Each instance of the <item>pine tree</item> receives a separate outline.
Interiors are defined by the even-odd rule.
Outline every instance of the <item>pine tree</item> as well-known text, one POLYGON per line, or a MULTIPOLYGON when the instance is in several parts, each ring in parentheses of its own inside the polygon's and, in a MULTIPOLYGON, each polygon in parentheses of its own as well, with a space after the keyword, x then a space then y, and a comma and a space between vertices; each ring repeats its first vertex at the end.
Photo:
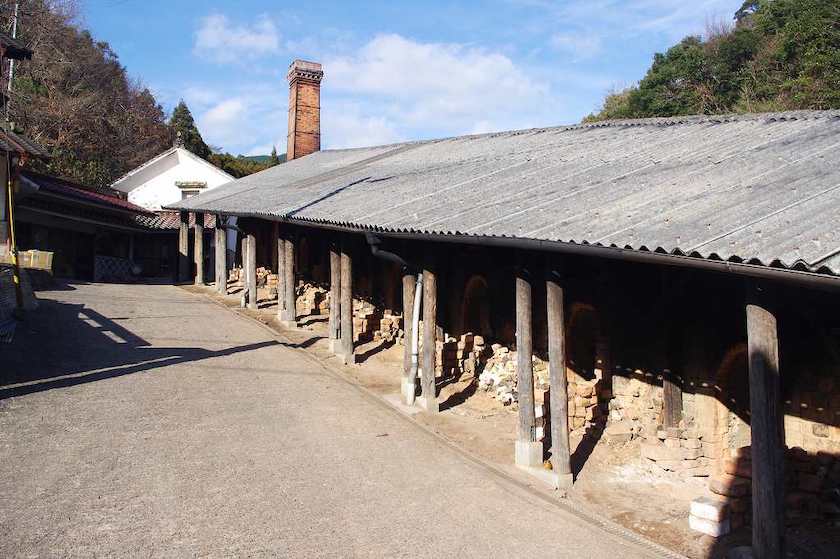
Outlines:
POLYGON ((273 146, 272 149, 268 164, 269 167, 274 166, 280 164, 280 158, 279 158, 277 153, 276 146, 273 146))
POLYGON ((204 159, 208 159, 211 154, 211 150, 204 141, 196 125, 192 115, 185 102, 181 100, 174 110, 170 119, 169 124, 174 135, 180 134, 180 139, 184 148, 196 155, 204 159))

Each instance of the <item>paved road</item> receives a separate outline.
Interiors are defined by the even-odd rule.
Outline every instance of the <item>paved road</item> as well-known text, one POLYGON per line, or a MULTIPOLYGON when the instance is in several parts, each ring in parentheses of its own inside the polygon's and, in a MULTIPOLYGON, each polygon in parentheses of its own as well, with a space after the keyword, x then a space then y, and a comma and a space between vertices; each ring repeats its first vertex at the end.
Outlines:
POLYGON ((297 350, 278 342, 261 327, 205 300, 170 286, 79 285, 40 294, 42 308, 20 332, 15 346, 0 348, 0 466, 0 557, 112 556, 481 557, 643 557, 638 549, 583 522, 477 466, 391 410, 331 374, 297 350))

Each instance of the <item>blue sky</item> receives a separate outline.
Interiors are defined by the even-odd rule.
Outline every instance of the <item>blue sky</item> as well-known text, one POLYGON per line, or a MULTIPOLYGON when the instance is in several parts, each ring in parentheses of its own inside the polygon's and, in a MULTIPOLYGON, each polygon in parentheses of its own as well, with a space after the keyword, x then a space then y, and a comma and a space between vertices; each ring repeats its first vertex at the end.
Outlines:
POLYGON ((207 142, 232 153, 267 154, 273 145, 285 152, 288 93, 285 74, 292 59, 301 58, 322 62, 325 74, 322 90, 322 148, 349 147, 490 131, 574 123, 598 107, 606 92, 631 84, 643 75, 654 55, 688 34, 702 34, 707 22, 730 18, 743 0, 503 0, 476 2, 289 2, 262 0, 230 1, 82 0, 79 19, 100 40, 109 42, 131 75, 149 87, 168 111, 183 97, 189 105, 207 142))

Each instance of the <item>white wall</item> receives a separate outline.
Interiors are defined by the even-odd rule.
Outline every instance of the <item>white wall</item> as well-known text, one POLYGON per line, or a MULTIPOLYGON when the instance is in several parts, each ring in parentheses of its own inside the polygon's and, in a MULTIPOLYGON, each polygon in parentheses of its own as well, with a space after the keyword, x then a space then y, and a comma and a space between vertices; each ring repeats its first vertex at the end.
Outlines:
POLYGON ((176 182, 207 182, 207 187, 201 193, 233 180, 229 176, 208 164, 197 160, 189 155, 183 150, 178 149, 163 159, 131 176, 117 187, 121 190, 128 190, 128 201, 150 210, 160 210, 164 206, 181 200, 182 193, 176 182))

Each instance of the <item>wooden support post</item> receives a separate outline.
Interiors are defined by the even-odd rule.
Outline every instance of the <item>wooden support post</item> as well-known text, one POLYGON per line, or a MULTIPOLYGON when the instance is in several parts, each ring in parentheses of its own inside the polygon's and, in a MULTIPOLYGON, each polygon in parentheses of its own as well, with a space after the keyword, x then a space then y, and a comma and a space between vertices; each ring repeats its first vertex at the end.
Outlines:
POLYGON ((402 272, 403 326, 404 335, 403 339, 404 345, 403 373, 401 394, 402 392, 403 402, 407 405, 412 405, 415 399, 416 387, 415 379, 411 377, 412 359, 412 342, 414 334, 413 327, 413 318, 414 302, 416 291, 416 278, 415 274, 405 268, 402 272))
POLYGON ((568 405, 565 344, 564 299, 564 291, 560 281, 560 273, 549 266, 546 282, 546 296, 548 335, 550 399, 551 457, 553 471, 556 476, 555 482, 558 489, 566 489, 572 485, 573 475, 571 467, 568 420, 568 405))
POLYGON ((246 276, 247 278, 248 300, 248 308, 254 311, 258 309, 257 289, 256 266, 256 254, 257 250, 255 234, 250 230, 247 236, 248 251, 247 268, 246 276))
POLYGON ((423 272, 423 295, 422 300, 423 318, 423 341, 421 367, 422 367, 421 388, 424 409, 428 413, 438 413, 439 409, 436 392, 435 355, 436 357, 437 282, 436 274, 431 264, 427 264, 426 268, 423 272))
POLYGON ((204 213, 196 211, 194 225, 194 248, 195 274, 194 283, 197 285, 204 285, 204 213))
POLYGON ((223 295, 227 295, 227 281, 228 277, 227 262, 227 232, 224 226, 224 217, 220 214, 216 214, 215 240, 216 248, 215 254, 216 280, 216 288, 218 292, 223 295))
POLYGON ((249 247, 248 238, 244 223, 239 223, 243 231, 240 241, 240 252, 241 266, 240 281, 242 284, 242 288, 240 296, 240 308, 246 308, 247 304, 247 299, 249 287, 248 269, 249 255, 248 257, 249 247))
POLYGON ((278 226, 274 240, 276 244, 275 250, 277 261, 277 320, 282 322, 285 318, 286 314, 285 301, 285 254, 286 250, 285 243, 285 239, 282 231, 278 226))
POLYGON ((543 461, 543 451, 542 444, 536 440, 536 420, 535 415, 532 352, 532 289, 530 273, 521 265, 517 268, 515 284, 517 380, 519 399, 519 408, 515 454, 515 462, 517 466, 534 467, 542 466, 543 461))
POLYGON ((662 288, 659 306, 659 326, 658 360, 663 381, 663 402, 662 419, 664 428, 677 428, 682 420, 682 410, 683 404, 681 379, 675 373, 672 368, 671 357, 671 337, 672 327, 669 310, 674 293, 668 279, 667 272, 663 271, 662 280, 662 288))
POLYGON ((330 298, 329 321, 328 325, 330 352, 337 353, 340 347, 341 332, 341 254, 336 242, 331 242, 329 249, 330 273, 330 298))
POLYGON ((353 337, 352 266, 352 258, 350 252, 350 245, 347 239, 342 239, 340 263, 340 348, 337 354, 342 357, 345 364, 355 364, 353 341, 353 337))
POLYGON ((285 236, 284 273, 283 287, 284 295, 284 304, 285 314, 283 320, 285 326, 290 327, 297 327, 296 318, 295 271, 295 240, 293 231, 288 231, 285 236))
POLYGON ((674 427, 678 427, 682 419, 682 387, 679 379, 669 367, 663 370, 663 426, 667 428, 674 427))
POLYGON ((189 247, 189 213, 185 211, 180 211, 179 241, 178 258, 178 281, 182 282, 190 280, 189 247))
POLYGON ((784 547, 784 454, 783 413, 781 402, 777 322, 773 312, 768 308, 766 292, 761 292, 757 286, 749 285, 746 309, 747 326, 751 420, 752 496, 752 544, 754 557, 762 559, 779 559, 785 556, 784 547))
MULTIPOLYGON (((271 268, 272 272, 278 274, 278 279, 282 272, 279 264, 280 260, 279 255, 279 251, 273 250, 271 253, 271 268)), ((279 237, 280 226, 279 222, 272 222, 272 234, 271 232, 272 245, 279 237)))

